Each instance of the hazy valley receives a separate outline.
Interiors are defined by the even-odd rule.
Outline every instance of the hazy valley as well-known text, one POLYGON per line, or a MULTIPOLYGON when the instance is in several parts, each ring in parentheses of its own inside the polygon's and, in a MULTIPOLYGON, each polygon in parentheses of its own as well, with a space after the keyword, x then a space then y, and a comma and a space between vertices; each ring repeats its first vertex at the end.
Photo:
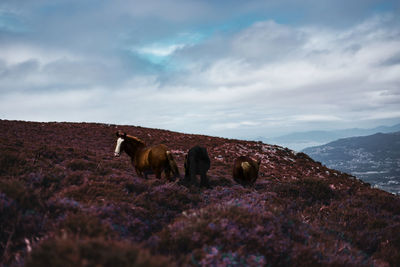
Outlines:
POLYGON ((393 193, 400 194, 400 132, 393 133, 379 133, 372 135, 361 137, 355 137, 342 139, 320 146, 303 149, 303 151, 312 157, 314 160, 319 161, 331 168, 352 174, 365 181, 379 188, 393 193))

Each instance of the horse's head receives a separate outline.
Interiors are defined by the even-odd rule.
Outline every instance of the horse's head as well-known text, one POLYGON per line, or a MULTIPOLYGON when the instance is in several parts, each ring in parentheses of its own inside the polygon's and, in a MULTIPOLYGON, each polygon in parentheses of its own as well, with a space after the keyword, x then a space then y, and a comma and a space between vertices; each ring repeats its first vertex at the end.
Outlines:
POLYGON ((116 136, 118 137, 116 146, 114 154, 115 157, 119 157, 121 153, 124 149, 123 143, 124 143, 127 134, 125 133, 122 134, 118 132, 116 132, 116 136))
POLYGON ((140 139, 136 137, 128 135, 125 133, 116 132, 117 139, 118 137, 117 142, 114 154, 115 157, 119 157, 122 152, 123 151, 124 151, 132 158, 134 157, 137 150, 138 149, 146 146, 144 142, 140 139))

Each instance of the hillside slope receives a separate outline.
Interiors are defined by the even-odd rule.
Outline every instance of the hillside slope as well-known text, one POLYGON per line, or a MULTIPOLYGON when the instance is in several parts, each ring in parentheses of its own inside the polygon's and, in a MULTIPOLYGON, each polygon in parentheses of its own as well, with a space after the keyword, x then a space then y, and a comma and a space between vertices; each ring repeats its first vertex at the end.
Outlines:
POLYGON ((160 130, 137 127, 82 123, 38 123, 1 120, 0 125, 0 246, 1 264, 19 266, 205 266, 316 266, 393 266, 400 261, 400 198, 370 186, 341 172, 329 169, 310 159, 307 155, 267 144, 196 135, 189 135, 160 130), (177 183, 151 177, 147 180, 137 177, 127 156, 113 157, 117 129, 145 140, 149 144, 166 143, 172 151, 182 174, 184 153, 195 144, 207 147, 211 160, 210 189, 188 188, 177 183), (244 188, 231 180, 231 163, 236 156, 246 154, 262 160, 259 179, 252 188, 244 188))
POLYGON ((322 146, 309 148, 302 150, 314 159, 321 162, 331 168, 337 169, 355 175, 363 180, 389 192, 400 194, 400 132, 386 134, 380 133, 368 136, 347 138, 335 141, 322 146))

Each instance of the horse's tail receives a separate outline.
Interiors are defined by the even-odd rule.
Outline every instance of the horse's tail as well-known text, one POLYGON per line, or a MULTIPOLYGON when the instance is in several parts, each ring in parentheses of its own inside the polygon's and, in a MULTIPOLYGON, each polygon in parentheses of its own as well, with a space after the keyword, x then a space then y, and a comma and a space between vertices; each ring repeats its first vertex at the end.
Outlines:
POLYGON ((177 177, 180 178, 180 174, 176 163, 173 157, 171 152, 170 151, 166 151, 166 155, 172 172, 176 178, 177 177))

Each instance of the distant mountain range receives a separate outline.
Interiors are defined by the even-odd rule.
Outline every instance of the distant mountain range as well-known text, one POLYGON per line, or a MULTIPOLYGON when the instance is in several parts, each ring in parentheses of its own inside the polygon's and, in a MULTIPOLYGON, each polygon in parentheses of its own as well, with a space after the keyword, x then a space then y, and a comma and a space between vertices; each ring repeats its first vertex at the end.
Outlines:
POLYGON ((367 136, 347 138, 328 143, 329 144, 304 149, 303 152, 309 155, 311 158, 324 164, 328 167, 352 174, 363 180, 389 192, 400 194, 400 131, 392 133, 379 133, 367 136))
POLYGON ((341 138, 344 138, 358 136, 365 136, 374 134, 379 132, 382 133, 388 133, 400 131, 400 124, 397 124, 393 126, 380 126, 375 128, 367 129, 355 128, 349 129, 345 129, 329 131, 316 131, 296 132, 281 136, 268 138, 259 137, 258 140, 262 141, 266 143, 275 144, 292 149, 296 151, 300 151, 305 148, 325 144, 341 138))

